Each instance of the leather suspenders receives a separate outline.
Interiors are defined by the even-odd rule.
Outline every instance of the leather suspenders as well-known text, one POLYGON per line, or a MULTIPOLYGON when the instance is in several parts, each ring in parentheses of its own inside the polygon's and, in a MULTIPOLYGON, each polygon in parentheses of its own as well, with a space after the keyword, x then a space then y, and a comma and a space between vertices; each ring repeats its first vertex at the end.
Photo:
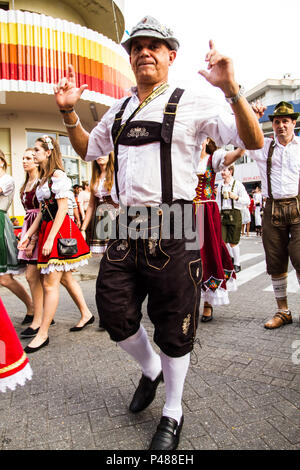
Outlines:
MULTIPOLYGON (((152 125, 149 130, 151 133, 151 128, 154 128, 153 138, 147 138, 147 143, 160 141, 161 178, 162 190, 162 203, 172 204, 173 198, 172 175, 171 147, 173 131, 177 108, 179 101, 184 91, 183 89, 176 88, 165 107, 163 120, 162 124, 149 121, 142 121, 143 125, 147 128, 147 122, 152 125)), ((114 142, 115 162, 115 184, 118 197, 119 197, 119 187, 117 178, 118 166, 118 146, 122 141, 122 137, 125 141, 124 145, 141 145, 145 144, 145 138, 137 139, 133 139, 131 144, 125 134, 129 127, 132 131, 132 125, 137 121, 130 122, 137 113, 136 109, 121 128, 122 117, 130 98, 124 101, 120 110, 116 115, 112 130, 112 137, 114 142)), ((137 122, 141 125, 141 120, 137 122)), ((148 128, 146 134, 149 134, 148 128)))

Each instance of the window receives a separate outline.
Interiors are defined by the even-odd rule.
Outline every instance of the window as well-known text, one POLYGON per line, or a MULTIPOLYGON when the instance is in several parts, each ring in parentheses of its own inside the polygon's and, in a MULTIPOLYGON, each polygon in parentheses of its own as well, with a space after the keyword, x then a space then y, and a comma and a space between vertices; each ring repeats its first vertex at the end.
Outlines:
POLYGON ((0 2, 0 9, 2 9, 8 11, 9 9, 9 2, 0 2))
POLYGON ((89 163, 85 163, 76 153, 72 146, 68 136, 54 132, 44 130, 40 131, 36 130, 27 130, 27 147, 33 147, 36 140, 39 137, 46 135, 50 136, 57 140, 60 146, 65 171, 67 175, 72 181, 72 185, 76 184, 80 184, 82 181, 90 179, 91 167, 89 163))
POLYGON ((5 155, 8 164, 7 173, 11 175, 11 154, 10 135, 10 129, 0 128, 0 147, 1 149, 5 155))

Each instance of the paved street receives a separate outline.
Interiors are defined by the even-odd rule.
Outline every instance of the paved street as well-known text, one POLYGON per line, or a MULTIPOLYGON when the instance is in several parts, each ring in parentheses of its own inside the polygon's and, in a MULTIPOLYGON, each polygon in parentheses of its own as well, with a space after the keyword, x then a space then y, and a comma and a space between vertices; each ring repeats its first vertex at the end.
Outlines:
MULTIPOLYGON (((264 322, 275 313, 275 303, 270 286, 270 279, 265 273, 263 249, 260 238, 253 236, 241 240, 242 270, 238 275, 239 291, 230 294, 231 305, 214 309, 214 320, 207 324, 200 323, 198 334, 201 346, 196 345, 186 383, 183 402, 185 419, 179 450, 226 449, 286 449, 295 450, 300 448, 300 341, 299 306, 300 290, 292 273, 289 277, 289 304, 294 316, 294 323, 273 331, 263 328, 264 322)), ((147 410, 137 415, 129 414, 128 405, 141 375, 134 362, 110 340, 107 333, 98 331, 98 322, 79 333, 69 333, 69 328, 77 322, 79 315, 72 300, 62 287, 60 304, 55 319, 57 324, 50 329, 50 345, 29 357, 34 374, 33 380, 15 391, 0 395, 0 449, 72 449, 129 450, 146 449, 159 421, 164 400, 164 385, 160 385, 156 398, 147 410)), ((81 272, 81 285, 90 309, 95 313, 94 288, 99 261, 95 258, 81 272)), ((6 289, 0 287, 0 293, 17 331, 21 331, 24 311, 22 303, 6 289)), ((152 329, 144 305, 144 326, 151 335, 152 329)), ((21 340, 24 347, 29 342, 21 340)), ((114 295, 118 295, 117 285, 114 295)))

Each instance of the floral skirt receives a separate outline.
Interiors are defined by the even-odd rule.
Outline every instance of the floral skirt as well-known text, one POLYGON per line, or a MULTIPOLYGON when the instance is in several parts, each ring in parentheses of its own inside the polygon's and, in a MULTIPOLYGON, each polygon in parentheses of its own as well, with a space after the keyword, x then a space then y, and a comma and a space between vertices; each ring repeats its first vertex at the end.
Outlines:
POLYGON ((91 254, 88 246, 81 234, 76 224, 66 214, 66 216, 54 240, 52 251, 49 256, 43 256, 42 251, 44 244, 47 239, 53 224, 53 221, 47 221, 43 220, 40 229, 38 243, 38 268, 41 269, 41 274, 48 274, 54 271, 70 271, 86 264, 91 256, 91 254), (76 238, 78 250, 76 254, 69 257, 58 256, 57 243, 59 238, 76 238), (70 229, 70 220, 71 222, 71 232, 70 229))
POLYGON ((233 291, 237 289, 235 280, 236 276, 230 256, 226 246, 222 238, 221 223, 219 208, 215 201, 210 201, 202 203, 199 201, 193 203, 196 214, 200 211, 201 206, 200 228, 202 233, 200 236, 201 246, 201 256, 203 269, 202 288, 201 298, 212 305, 222 305, 229 304, 228 291, 233 291))
POLYGON ((8 315, 1 298, 0 299, 0 392, 4 392, 7 390, 15 390, 17 385, 24 385, 27 380, 31 380, 32 376, 32 371, 26 355, 19 340, 16 332, 8 315))

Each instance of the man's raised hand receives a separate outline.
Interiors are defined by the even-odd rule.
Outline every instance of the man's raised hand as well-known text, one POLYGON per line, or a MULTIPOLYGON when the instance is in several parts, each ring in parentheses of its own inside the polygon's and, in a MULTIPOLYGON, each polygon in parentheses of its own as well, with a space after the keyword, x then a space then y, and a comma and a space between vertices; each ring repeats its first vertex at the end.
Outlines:
POLYGON ((231 59, 220 54, 215 48, 214 44, 211 39, 209 42, 209 51, 206 55, 205 61, 208 62, 207 70, 200 70, 199 73, 201 75, 212 85, 219 88, 224 92, 225 96, 235 96, 239 90, 239 86, 234 78, 234 73, 233 64, 231 59))
POLYGON ((76 81, 75 72, 73 66, 69 64, 68 67, 67 77, 63 77, 54 87, 54 93, 57 104, 59 108, 64 109, 70 109, 74 107, 74 106, 79 100, 84 90, 88 88, 88 84, 81 85, 78 89, 76 85, 76 81))

